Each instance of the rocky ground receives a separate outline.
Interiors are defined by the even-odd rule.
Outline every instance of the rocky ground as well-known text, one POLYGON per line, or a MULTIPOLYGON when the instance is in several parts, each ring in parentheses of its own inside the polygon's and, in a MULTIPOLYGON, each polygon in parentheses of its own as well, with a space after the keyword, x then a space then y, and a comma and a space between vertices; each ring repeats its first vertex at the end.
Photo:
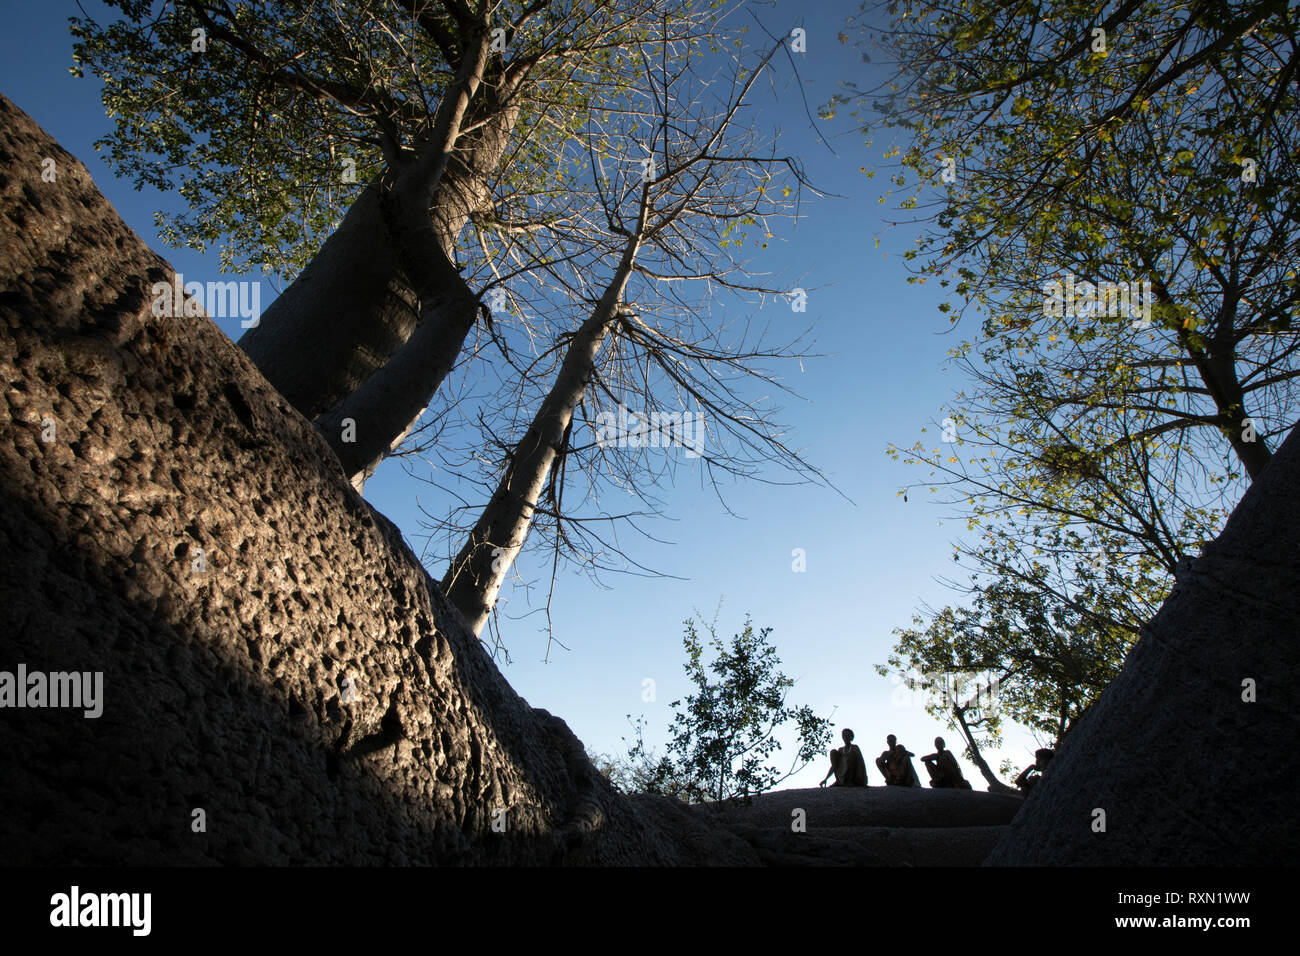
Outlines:
POLYGON ((755 797, 750 805, 708 804, 691 808, 699 817, 721 823, 756 848, 762 861, 770 865, 830 865, 978 866, 1005 834, 1009 823, 1024 802, 1018 797, 978 791, 939 790, 880 786, 863 788, 817 788, 782 790, 755 797))

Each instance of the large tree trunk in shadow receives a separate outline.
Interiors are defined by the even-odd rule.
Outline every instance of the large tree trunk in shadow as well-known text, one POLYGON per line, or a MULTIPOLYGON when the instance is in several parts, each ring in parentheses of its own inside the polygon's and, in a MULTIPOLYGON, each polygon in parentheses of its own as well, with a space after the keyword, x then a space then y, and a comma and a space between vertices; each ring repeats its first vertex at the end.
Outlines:
POLYGON ((405 344, 351 393, 315 422, 340 461, 346 474, 354 480, 372 469, 427 405, 452 368, 473 325, 479 304, 435 242, 427 237, 423 243, 413 237, 409 244, 423 255, 433 292, 422 293, 421 321, 405 344))
POLYGON ((755 863, 751 846, 664 799, 621 797, 595 771, 565 723, 516 695, 392 525, 356 495, 323 439, 206 317, 153 318, 149 287, 174 271, 127 229, 78 163, 6 99, 0 99, 0 373, 5 383, 0 454, 0 666, 36 672, 102 673, 101 715, 88 719, 81 708, 5 708, 0 714, 0 850, 6 864, 755 863), (41 182, 42 157, 56 159, 57 183, 41 182))
POLYGON ((257 326, 246 331, 238 343, 263 374, 298 411, 310 419, 333 406, 362 383, 383 361, 409 338, 417 324, 417 301, 383 218, 379 186, 369 185, 348 209, 338 229, 330 235, 312 261, 266 310, 257 326))
POLYGON ((1180 564, 1172 594, 1141 634, 1116 680, 1073 725, 1038 785, 987 863, 1007 865, 1252 865, 1294 861, 1300 853, 1300 832, 1295 813, 1295 739, 1300 687, 1300 496, 1300 436, 1294 428, 1244 495, 1221 533, 1197 559, 1180 564))
MULTIPOLYGON (((379 198, 378 206, 387 210, 386 240, 391 250, 395 236, 406 261, 420 263, 420 282, 401 286, 400 300, 412 299, 420 322, 380 361, 376 353, 362 347, 353 352, 349 369, 356 369, 358 358, 365 358, 364 379, 349 376, 346 391, 332 390, 327 397, 334 402, 314 419, 358 491, 382 461, 410 432, 459 358, 479 312, 478 302, 451 261, 455 238, 472 214, 491 203, 489 178, 475 164, 499 160, 518 111, 512 108, 495 115, 492 124, 474 134, 477 145, 463 156, 453 155, 439 187, 431 221, 423 212, 423 204, 399 193, 379 198)), ((407 266, 403 274, 411 276, 416 270, 407 266)))

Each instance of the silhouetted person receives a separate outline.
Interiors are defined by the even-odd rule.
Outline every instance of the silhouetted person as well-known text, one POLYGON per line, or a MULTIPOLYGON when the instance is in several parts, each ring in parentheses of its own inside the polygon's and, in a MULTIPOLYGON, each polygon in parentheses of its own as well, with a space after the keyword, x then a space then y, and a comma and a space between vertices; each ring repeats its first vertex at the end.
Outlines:
POLYGON ((1045 768, 1054 756, 1054 750, 1047 748, 1042 748, 1035 751, 1035 762, 1023 770, 1014 782, 1016 787, 1028 794, 1040 781, 1045 768))
POLYGON ((828 778, 833 774, 836 782, 831 786, 852 787, 864 787, 868 785, 864 759, 859 748, 852 742, 854 735, 851 729, 845 728, 842 732, 844 747, 830 750, 831 769, 818 785, 825 786, 828 778))
POLYGON ((875 762, 889 786, 898 786, 921 787, 920 782, 910 758, 916 756, 898 743, 895 735, 889 734, 887 738, 888 747, 875 762))
POLYGON ((929 772, 931 788, 972 789, 971 785, 964 777, 955 756, 950 751, 946 750, 943 738, 937 736, 934 741, 937 752, 920 757, 929 772))

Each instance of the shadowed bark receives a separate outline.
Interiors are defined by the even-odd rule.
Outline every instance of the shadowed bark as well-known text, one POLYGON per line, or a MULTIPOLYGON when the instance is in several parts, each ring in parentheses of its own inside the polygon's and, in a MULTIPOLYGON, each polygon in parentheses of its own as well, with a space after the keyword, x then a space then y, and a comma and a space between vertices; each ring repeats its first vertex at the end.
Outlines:
MULTIPOLYGON (((438 350, 428 359, 424 401, 399 426, 388 425, 387 444, 378 440, 377 423, 394 417, 381 401, 388 391, 370 396, 382 404, 366 431, 386 449, 433 396, 455 359, 475 318, 476 298, 453 264, 455 241, 472 214, 491 208, 491 181, 507 149, 520 109, 513 99, 517 80, 503 80, 491 90, 479 89, 480 79, 471 84, 477 96, 461 119, 449 119, 442 143, 428 143, 424 157, 386 175, 393 181, 373 183, 364 190, 314 258, 239 343, 270 382, 304 415, 312 420, 351 398, 351 418, 371 407, 353 394, 421 329, 424 352, 438 350), (462 137, 457 132, 462 126, 472 129, 462 137)), ((354 455, 328 430, 325 434, 342 458, 354 455)))
POLYGON ((988 863, 1003 865, 1255 865, 1294 861, 1300 853, 1300 830, 1295 817, 1295 734, 1300 667, 1297 627, 1300 616, 1300 437, 1294 427, 1234 510, 1222 532, 1197 559, 1180 563, 1174 588, 1129 655, 1119 676, 1075 723, 988 863))
POLYGON ((102 715, 93 720, 65 707, 4 708, 0 720, 0 854, 9 865, 757 863, 749 844, 663 798, 626 798, 610 789, 561 718, 531 707, 513 691, 391 523, 358 498, 316 428, 295 412, 207 317, 153 317, 149 287, 175 272, 126 228, 78 163, 6 99, 0 97, 0 372, 6 385, 0 415, 7 439, 0 448, 0 663, 43 672, 101 672, 102 715), (41 181, 44 157, 55 159, 56 182, 41 181), (206 830, 192 829, 196 808, 206 813, 206 830))

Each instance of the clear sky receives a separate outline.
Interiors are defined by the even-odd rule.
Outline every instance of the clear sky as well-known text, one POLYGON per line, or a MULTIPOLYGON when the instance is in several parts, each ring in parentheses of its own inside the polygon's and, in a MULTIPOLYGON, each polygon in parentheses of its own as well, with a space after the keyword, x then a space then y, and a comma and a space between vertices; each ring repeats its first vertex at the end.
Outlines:
MULTIPOLYGON (((528 702, 562 716, 592 752, 624 751, 628 715, 646 715, 648 744, 662 744, 673 713, 668 703, 692 691, 683 673, 682 622, 697 609, 709 618, 720 600, 719 635, 737 632, 747 612, 758 627, 769 626, 785 672, 797 680, 790 700, 834 717, 835 728, 854 728, 873 784, 881 782, 872 761, 891 731, 916 754, 928 753, 938 733, 960 752, 960 737, 875 670, 892 647, 891 629, 907 624, 921 602, 940 607, 954 598, 935 578, 954 574, 950 542, 964 525, 920 490, 905 503, 897 492, 924 473, 886 458, 887 444, 912 445, 925 427, 934 441, 943 405, 964 383, 943 362, 955 342, 934 285, 909 284, 900 254, 915 238, 915 227, 886 228, 892 207, 878 204, 886 176, 868 180, 860 169, 882 168, 883 141, 867 148, 846 115, 822 124, 830 148, 813 132, 786 62, 776 61, 779 79, 755 97, 760 127, 780 130, 785 151, 801 156, 812 182, 835 197, 809 202, 796 226, 773 239, 773 265, 811 291, 805 315, 789 314, 791 323, 816 322, 816 358, 788 367, 786 380, 802 398, 783 402, 790 439, 850 500, 824 488, 739 484, 727 490, 731 516, 687 468, 665 495, 668 519, 654 523, 651 532, 672 544, 633 541, 629 552, 636 561, 683 579, 610 576, 607 590, 574 573, 562 577, 551 608, 556 638, 569 649, 548 648, 543 616, 525 616, 527 594, 514 592, 501 628, 513 660, 501 668, 528 702), (807 555, 804 573, 791 569, 796 547, 807 555), (653 702, 642 699, 646 679, 655 681, 653 702)), ((94 78, 73 78, 67 17, 80 14, 74 0, 31 4, 0 0, 0 90, 90 168, 100 188, 129 225, 191 281, 218 279, 217 255, 164 247, 153 220, 156 210, 178 208, 180 200, 115 179, 91 144, 110 129, 94 78)), ((803 96, 815 111, 845 79, 866 80, 859 50, 835 40, 857 3, 779 1, 762 13, 765 24, 801 25, 807 32, 807 52, 799 57, 803 96)), ((397 523, 419 554, 425 545, 420 508, 440 507, 429 486, 390 461, 367 484, 365 497, 397 523)), ((1032 761, 1033 736, 1011 726, 1002 750, 985 753, 993 768, 1005 756, 1019 767, 1032 761)), ((814 786, 828 767, 819 760, 784 786, 814 786)), ((543 568, 524 560, 519 572, 544 594, 543 568)), ((82 0, 85 11, 104 21, 116 13, 95 0, 82 0)), ((238 317, 216 321, 233 340, 241 334, 238 317)), ((425 561, 436 580, 445 570, 432 548, 425 561)), ((963 759, 967 779, 983 790, 980 775, 963 759)), ((264 281, 263 310, 275 293, 264 281)))

